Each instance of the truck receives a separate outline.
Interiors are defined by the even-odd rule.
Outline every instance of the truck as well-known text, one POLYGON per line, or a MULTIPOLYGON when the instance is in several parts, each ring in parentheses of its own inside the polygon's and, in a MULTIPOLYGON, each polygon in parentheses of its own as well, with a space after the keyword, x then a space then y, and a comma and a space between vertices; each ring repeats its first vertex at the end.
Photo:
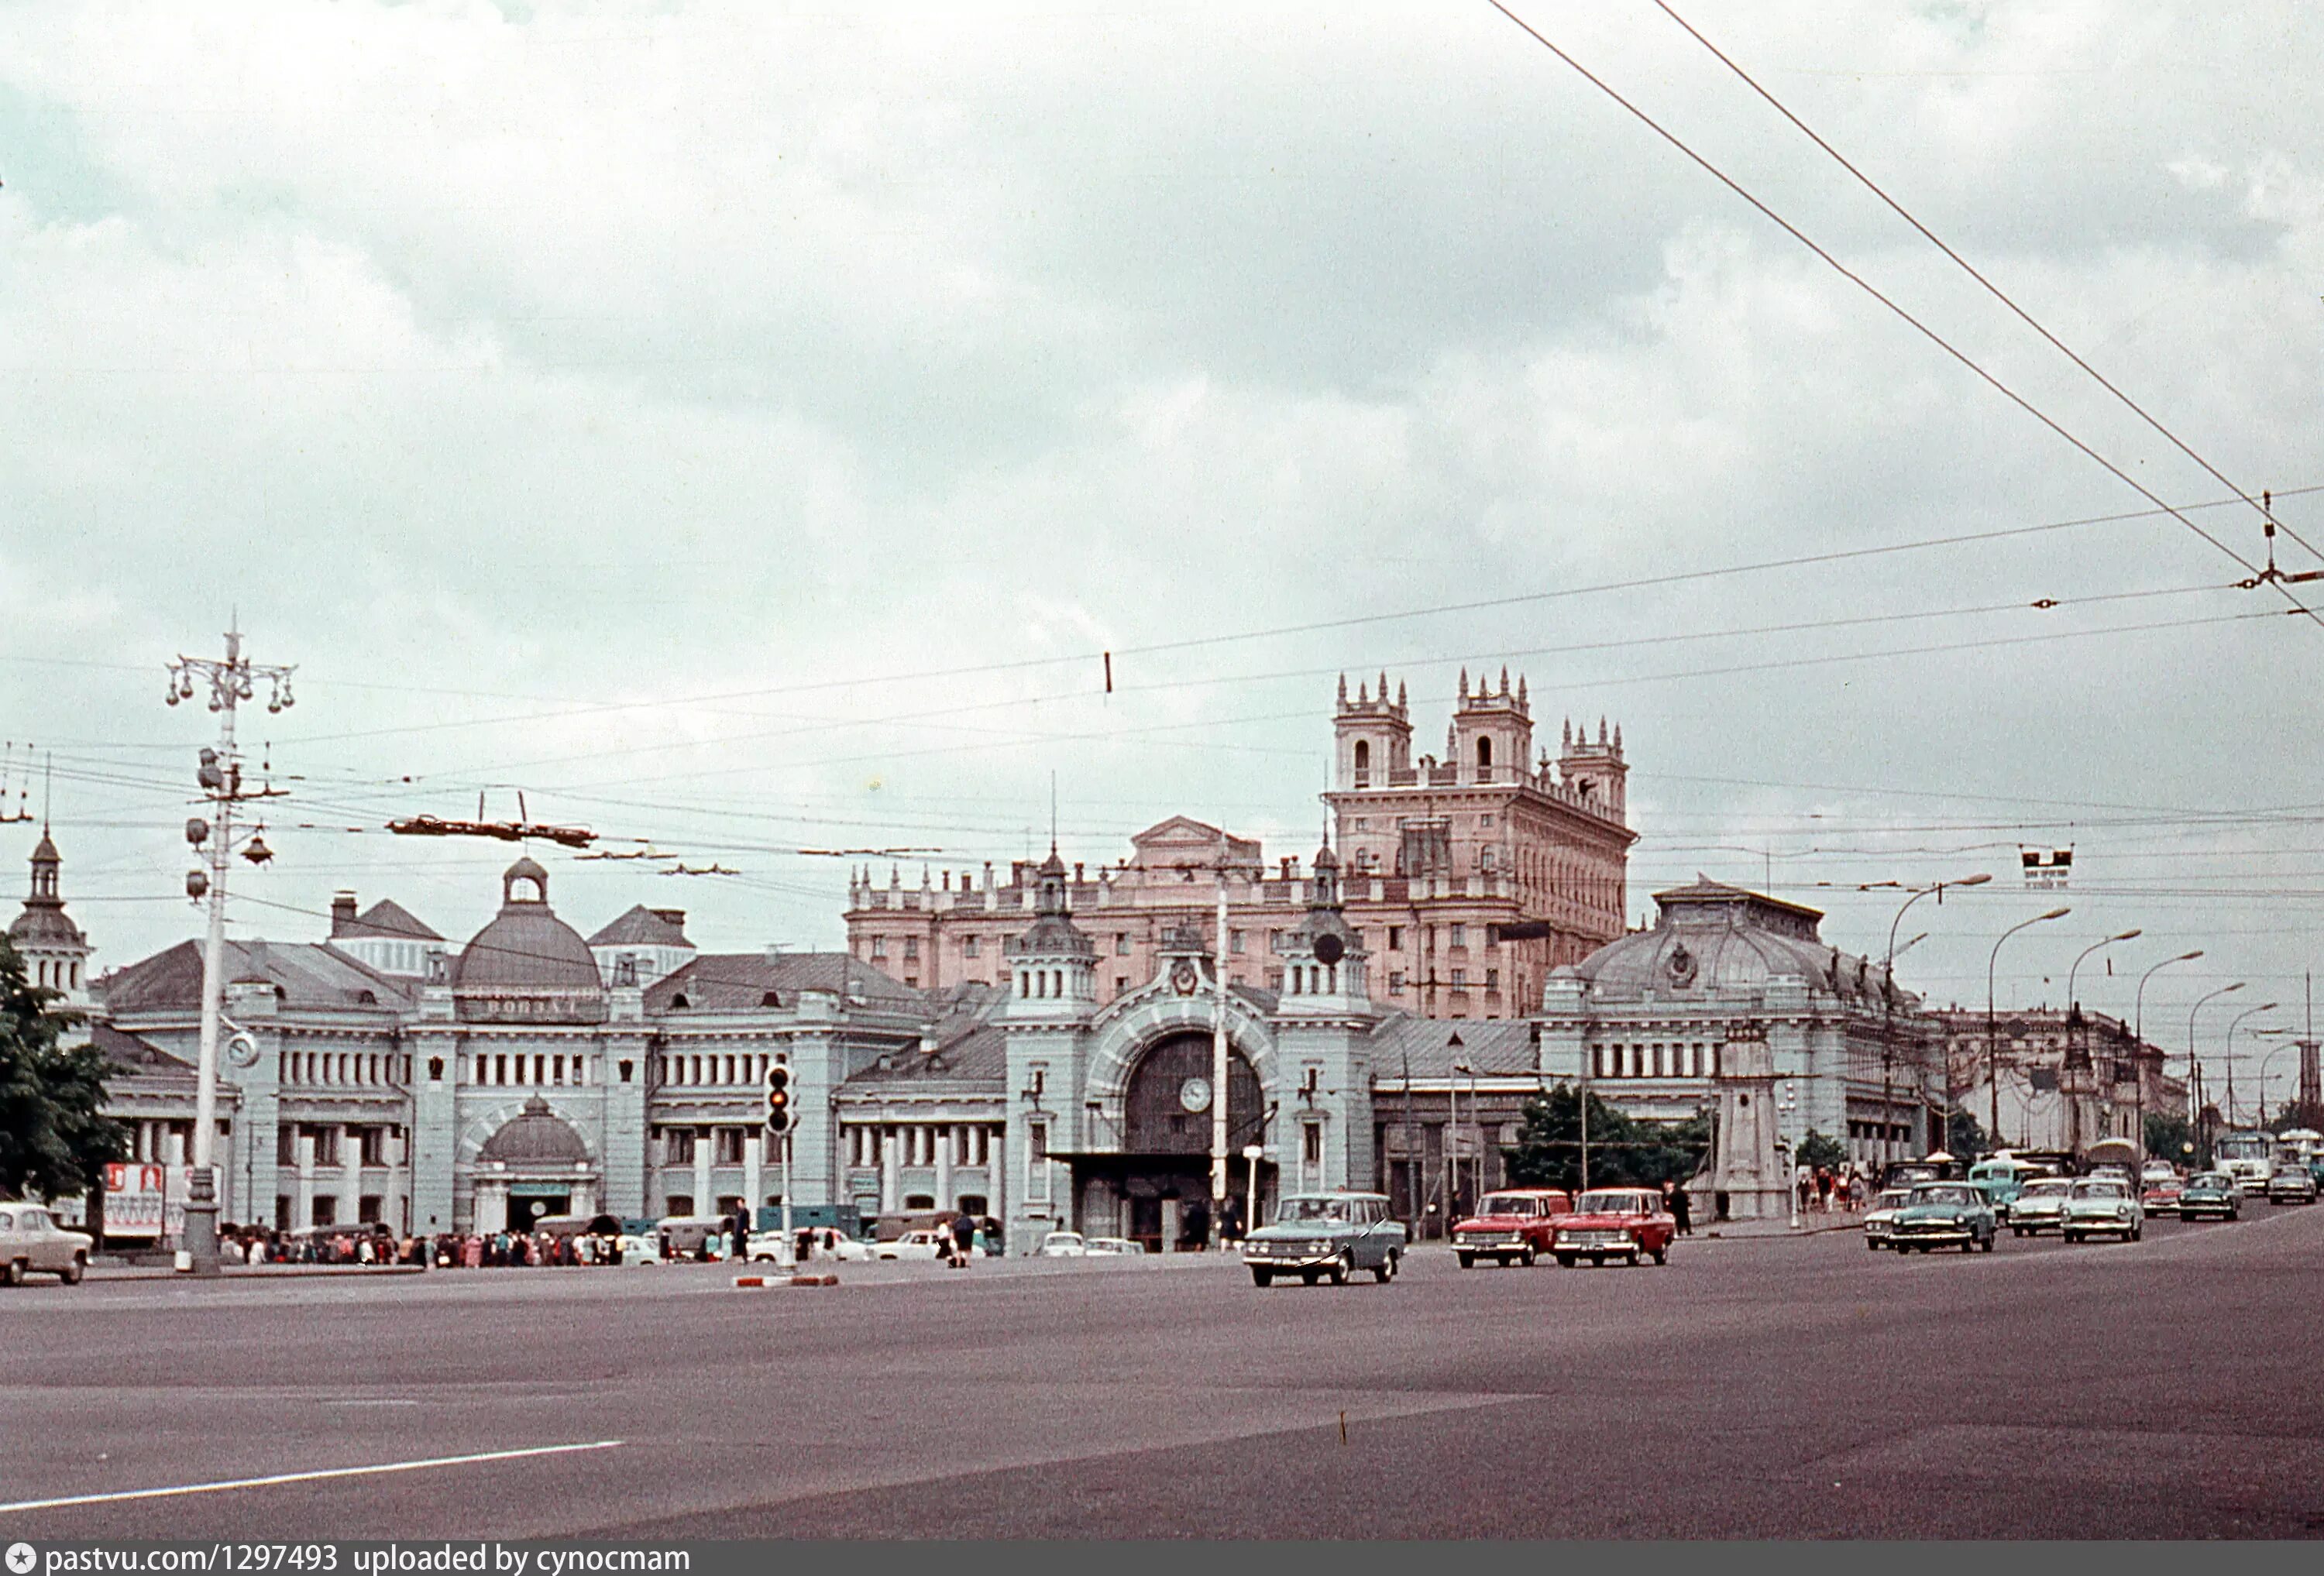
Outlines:
POLYGON ((2257 1129, 2236 1129, 2220 1133, 2213 1144, 2213 1168, 2233 1176, 2240 1192, 2247 1195, 2264 1192, 2273 1170, 2280 1144, 2274 1135, 2257 1129))

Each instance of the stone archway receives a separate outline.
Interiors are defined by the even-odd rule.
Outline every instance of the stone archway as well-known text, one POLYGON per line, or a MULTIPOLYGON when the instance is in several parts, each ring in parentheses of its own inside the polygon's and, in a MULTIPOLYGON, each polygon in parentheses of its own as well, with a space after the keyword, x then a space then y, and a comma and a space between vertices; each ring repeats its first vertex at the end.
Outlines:
MULTIPOLYGON (((1186 1031, 1161 1037, 1147 1047, 1131 1069, 1124 1092, 1123 1148, 1135 1156, 1191 1155, 1209 1157, 1213 1131, 1212 1102, 1219 1094, 1210 1087, 1214 1074, 1213 1042, 1207 1032, 1186 1031)), ((1256 1070, 1240 1050, 1230 1045, 1226 1106, 1230 1152, 1255 1139, 1264 1115, 1264 1092, 1256 1070)))

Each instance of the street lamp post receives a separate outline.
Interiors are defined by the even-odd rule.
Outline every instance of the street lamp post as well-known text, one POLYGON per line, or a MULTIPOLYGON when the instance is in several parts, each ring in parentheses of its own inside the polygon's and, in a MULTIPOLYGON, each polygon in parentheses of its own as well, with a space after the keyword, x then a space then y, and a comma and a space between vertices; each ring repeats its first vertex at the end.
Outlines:
MULTIPOLYGON (((1895 938, 1904 913, 1921 899, 1935 893, 1941 907, 1941 894, 1947 887, 1974 887, 1990 882, 1989 872, 1979 872, 1950 881, 1940 881, 1912 892, 1895 912, 1889 933, 1883 973, 1884 1019, 1882 1061, 1883 1076, 1881 1157, 1883 1168, 1894 1158, 1890 1134, 1893 1128, 1893 1086, 1895 995, 1893 972, 1899 952, 1895 938)), ((1925 1100, 1925 1077, 1922 1095, 1925 1100)))
POLYGON ((2012 935, 2036 924, 2061 919, 2070 913, 2070 908, 2061 907, 2018 924, 2005 931, 1994 945, 1988 962, 1988 1004, 1987 1018, 1987 1053, 1989 1089, 1989 1113, 1991 1125, 1988 1133, 1988 1147, 1997 1147, 2000 1135, 1998 1096, 1998 1063, 1996 1022, 1995 974, 1999 949, 2012 935))
MULTIPOLYGON (((2069 991, 2068 1033, 2070 1037, 2070 1057, 2078 1050, 2081 1062, 2089 1062, 2089 1034, 2087 1023, 2080 1009, 2075 983, 2080 963, 2103 947, 2139 937, 2144 932, 2139 928, 2133 928, 2097 941, 2079 954, 2069 972, 2069 991)), ((2070 1147, 2079 1152, 2081 1146, 2082 1108, 2074 1092, 2068 1091, 2063 1095, 2070 1147)))
POLYGON ((2190 1009, 2189 1024, 2188 1045, 2190 1081, 2190 1095, 2193 1109, 2190 1112, 2190 1121, 2197 1130, 2195 1135, 2198 1144, 2201 1147, 2202 1085, 2201 1065, 2196 1044, 2196 1021, 2201 1007, 2216 998, 2245 988, 2246 982, 2237 981, 2199 998, 2190 1009))
POLYGON ((1475 1150, 1472 1159, 1472 1201, 1482 1196, 1482 1127, 1480 1114, 1476 1076, 1473 1065, 1464 1060, 1453 1064, 1453 1072, 1467 1075, 1469 1081, 1471 1127, 1475 1150))
POLYGON ((2246 1009, 2232 1020, 2226 1042, 2224 1058, 2227 1064, 2227 1117, 2230 1128, 2235 1127, 2235 1107, 2233 1078, 2234 1058, 2233 1045, 2236 1030, 2249 1018, 2275 1009, 2280 1003, 2270 1001, 2246 1009))
MULTIPOLYGON (((2256 1081, 2258 1111, 2256 1125, 2264 1128, 2266 1124, 2265 1090, 2270 1069, 2278 1056, 2284 1051, 2301 1048, 2293 1042, 2277 1046, 2262 1059, 2256 1081)), ((2254 1037, 2282 1035, 2291 1031, 2281 1027, 2253 1030, 2254 1037)))
POLYGON ((2148 1157, 2144 1146, 2144 1079, 2143 1022, 2143 994, 2147 982, 2155 972, 2174 963, 2198 960, 2205 955, 2202 949, 2195 949, 2150 966, 2141 976, 2135 997, 2134 1047, 2135 1133, 2142 1170, 2148 1157))

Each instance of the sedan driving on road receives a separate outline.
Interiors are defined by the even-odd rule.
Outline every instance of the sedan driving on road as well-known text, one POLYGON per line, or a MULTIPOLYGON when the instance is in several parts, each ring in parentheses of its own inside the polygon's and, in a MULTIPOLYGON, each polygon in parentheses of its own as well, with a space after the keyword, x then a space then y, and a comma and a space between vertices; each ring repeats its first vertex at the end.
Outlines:
POLYGON ((59 1228, 45 1207, 28 1204, 0 1205, 0 1276, 8 1286, 22 1286, 28 1273, 55 1274, 65 1285, 78 1285, 86 1270, 93 1240, 88 1234, 59 1228))
POLYGON ((1877 1195, 1864 1219, 1866 1243, 1868 1249, 1877 1250, 1892 1246, 1893 1226, 1896 1214, 1910 1200, 1911 1194, 1909 1187, 1885 1190, 1877 1195))
POLYGON ((2046 1178, 2028 1183, 2012 1205, 2009 1224, 2014 1233, 2022 1237, 2060 1228, 2073 1184, 2069 1178, 2046 1178))
POLYGON ((1249 1233, 1241 1252, 1256 1286, 1266 1287, 1279 1275, 1296 1275, 1309 1286, 1327 1276, 1334 1285, 1344 1284, 1355 1271, 1368 1268, 1381 1284, 1395 1278, 1406 1244, 1406 1228, 1390 1214, 1387 1196, 1365 1192, 1293 1195, 1281 1200, 1275 1221, 1249 1233))
POLYGON ((1452 1230, 1458 1264, 1466 1270, 1479 1258, 1489 1258, 1504 1267, 1514 1261, 1530 1267, 1540 1253, 1550 1252, 1557 1221, 1573 1209, 1571 1195, 1559 1189, 1508 1190, 1488 1195, 1480 1202, 1476 1214, 1460 1221, 1452 1230))
POLYGON ((1622 1258, 1634 1267, 1646 1256, 1658 1265, 1665 1263, 1676 1224, 1656 1192, 1647 1189, 1612 1189, 1584 1192, 1578 1202, 1574 1212, 1558 1219, 1554 1244, 1554 1258, 1561 1267, 1572 1267, 1583 1257, 1600 1267, 1608 1258, 1622 1258))
POLYGON ((2144 1212, 2127 1180, 2111 1175, 2096 1175, 2075 1180, 2067 1199, 2061 1224, 2061 1234, 2068 1242, 2080 1241, 2096 1235, 2115 1235, 2126 1242, 2138 1240, 2143 1233, 2144 1212))
POLYGON ((2182 1221, 2211 1217, 2223 1221, 2238 1219, 2242 1193, 2235 1178, 2224 1172, 2211 1171, 2191 1175, 2181 1187, 2176 1207, 2182 1221))
POLYGON ((2318 1201, 2318 1185, 2305 1164, 2291 1163, 2278 1166, 2270 1178, 2266 1194, 2271 1204, 2312 1204, 2318 1201))
POLYGON ((1917 1249, 1924 1253, 1941 1247, 1958 1247, 1963 1251, 1993 1251, 1997 1228, 1996 1214, 1983 1189, 1967 1183, 1939 1182, 1916 1184, 1892 1225, 1892 1245, 1901 1254, 1917 1249))

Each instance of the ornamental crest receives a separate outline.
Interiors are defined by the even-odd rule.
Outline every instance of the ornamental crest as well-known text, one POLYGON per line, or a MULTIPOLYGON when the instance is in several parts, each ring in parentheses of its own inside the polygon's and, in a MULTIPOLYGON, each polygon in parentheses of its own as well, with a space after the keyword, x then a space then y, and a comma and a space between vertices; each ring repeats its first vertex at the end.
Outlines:
POLYGON ((1696 978, 1698 968, 1697 958, 1682 942, 1675 944, 1666 961, 1666 969, 1673 984, 1681 987, 1691 985, 1696 978))

